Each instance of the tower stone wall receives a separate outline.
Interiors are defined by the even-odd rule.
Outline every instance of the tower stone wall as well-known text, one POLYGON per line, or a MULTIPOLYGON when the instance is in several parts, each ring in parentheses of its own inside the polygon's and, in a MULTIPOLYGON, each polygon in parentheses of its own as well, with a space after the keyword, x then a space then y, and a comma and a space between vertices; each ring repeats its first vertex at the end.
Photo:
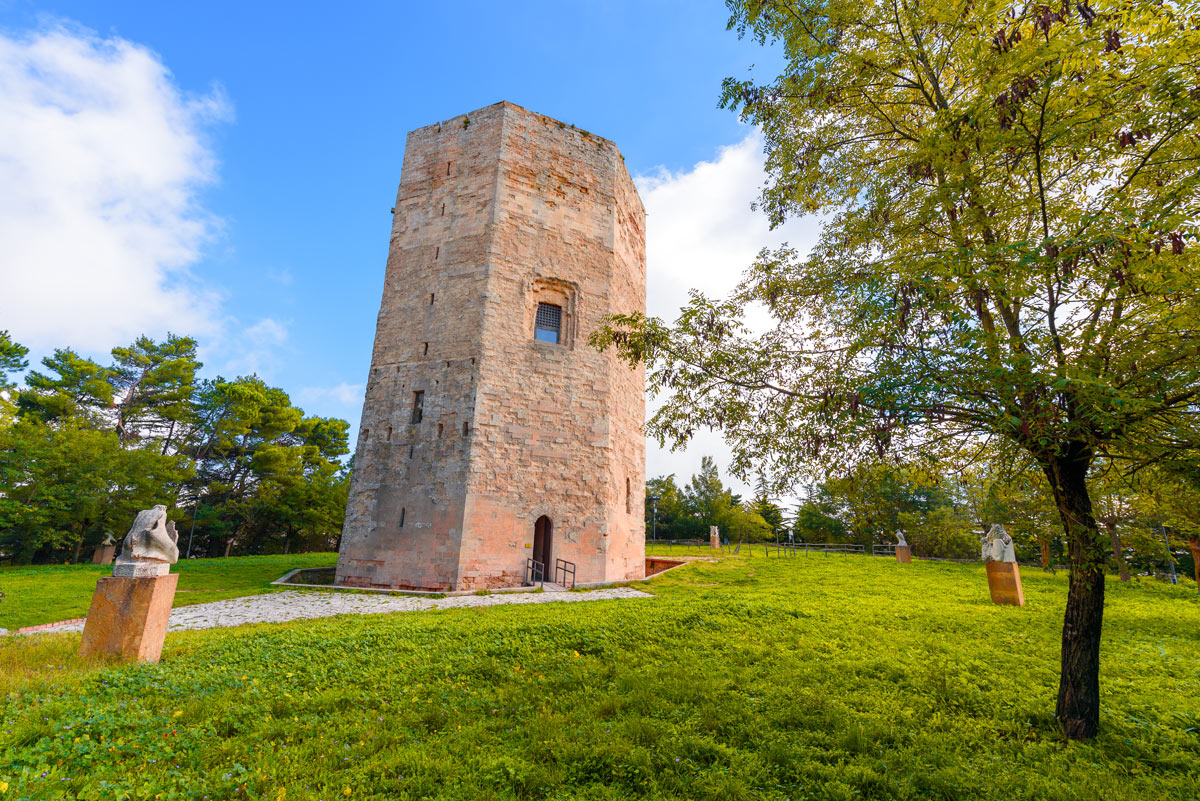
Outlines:
POLYGON ((544 516, 550 523, 547 581, 559 558, 575 563, 578 582, 622 580, 644 576, 644 373, 586 345, 606 314, 645 309, 644 209, 614 143, 507 102, 411 132, 408 136, 337 572, 337 583, 352 586, 461 590, 518 584, 534 551, 535 523, 544 516), (552 304, 563 311, 558 344, 533 338, 538 304, 552 304), (419 422, 413 422, 417 393, 421 393, 419 422))

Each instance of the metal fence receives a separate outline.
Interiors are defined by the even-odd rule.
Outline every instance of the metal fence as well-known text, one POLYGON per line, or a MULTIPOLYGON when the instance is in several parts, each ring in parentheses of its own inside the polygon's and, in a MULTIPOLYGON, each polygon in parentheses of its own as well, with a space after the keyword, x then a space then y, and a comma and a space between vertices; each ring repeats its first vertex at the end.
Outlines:
POLYGON ((659 540, 646 541, 646 552, 652 556, 657 548, 662 555, 702 555, 711 554, 715 549, 722 553, 728 549, 724 542, 719 549, 712 548, 708 539, 675 540, 659 540))

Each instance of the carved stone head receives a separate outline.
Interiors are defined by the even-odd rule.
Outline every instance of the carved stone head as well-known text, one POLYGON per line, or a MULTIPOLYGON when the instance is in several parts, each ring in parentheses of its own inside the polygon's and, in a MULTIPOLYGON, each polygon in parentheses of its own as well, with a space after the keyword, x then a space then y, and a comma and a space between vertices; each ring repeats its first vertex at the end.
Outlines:
POLYGON ((169 566, 178 560, 177 534, 173 523, 167 519, 165 505, 157 505, 151 509, 139 512, 131 528, 123 540, 120 554, 115 561, 113 575, 117 577, 142 577, 163 575, 169 572, 169 566))
POLYGON ((1006 562, 1016 562, 1015 550, 1011 536, 1007 534, 1002 524, 993 524, 987 533, 984 547, 985 561, 1006 562))

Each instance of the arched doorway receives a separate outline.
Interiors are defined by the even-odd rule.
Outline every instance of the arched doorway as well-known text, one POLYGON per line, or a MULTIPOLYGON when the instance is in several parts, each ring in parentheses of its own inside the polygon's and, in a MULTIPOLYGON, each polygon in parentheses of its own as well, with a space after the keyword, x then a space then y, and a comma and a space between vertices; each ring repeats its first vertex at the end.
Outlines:
POLYGON ((553 574, 553 567, 551 563, 552 555, 552 522, 547 516, 543 515, 536 520, 535 527, 533 549, 533 559, 543 565, 545 579, 549 581, 553 574))

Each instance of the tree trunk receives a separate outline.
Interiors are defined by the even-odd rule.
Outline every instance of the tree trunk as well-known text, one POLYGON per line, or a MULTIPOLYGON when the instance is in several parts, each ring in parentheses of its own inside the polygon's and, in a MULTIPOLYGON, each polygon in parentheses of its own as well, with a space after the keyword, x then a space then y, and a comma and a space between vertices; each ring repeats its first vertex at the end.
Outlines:
POLYGON ((1085 477, 1093 455, 1084 444, 1069 443, 1066 454, 1049 456, 1042 466, 1050 483, 1064 528, 1069 554, 1070 575, 1062 638, 1060 686, 1057 699, 1056 716, 1067 737, 1076 740, 1090 739, 1097 733, 1099 718, 1099 659, 1105 588, 1105 548, 1094 516, 1085 477))
POLYGON ((1044 571, 1050 572, 1050 545, 1048 541, 1042 540, 1040 543, 1042 566, 1044 571))
POLYGON ((227 539, 224 553, 224 557, 229 557, 232 548, 236 538, 232 538, 227 539))
POLYGON ((75 544, 74 551, 71 562, 73 564, 79 563, 80 554, 82 546, 83 536, 82 538, 82 534, 80 538, 75 544))
POLYGON ((1121 552, 1121 547, 1118 533, 1116 527, 1115 522, 1109 522, 1105 525, 1108 529, 1113 549, 1114 557, 1116 561, 1121 581, 1126 582, 1130 581, 1130 575, 1128 566, 1121 552))
POLYGON ((1200 536, 1193 535, 1187 537, 1187 541, 1193 560, 1194 576, 1197 586, 1197 592, 1200 593, 1200 536))

